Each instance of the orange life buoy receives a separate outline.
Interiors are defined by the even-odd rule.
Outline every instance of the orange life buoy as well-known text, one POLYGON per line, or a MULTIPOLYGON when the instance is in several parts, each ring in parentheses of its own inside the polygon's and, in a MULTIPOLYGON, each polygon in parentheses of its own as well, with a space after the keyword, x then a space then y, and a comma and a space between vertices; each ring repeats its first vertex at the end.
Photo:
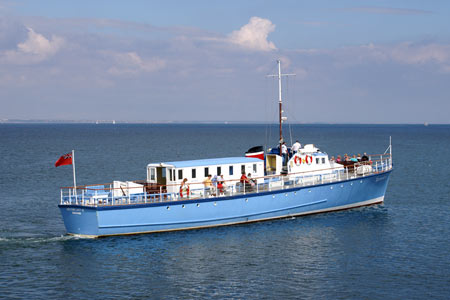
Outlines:
POLYGON ((294 158, 294 162, 297 166, 301 165, 301 158, 299 156, 295 156, 294 158))
POLYGON ((305 159, 307 164, 310 165, 312 163, 313 159, 313 158, 314 157, 310 156, 307 155, 305 159))

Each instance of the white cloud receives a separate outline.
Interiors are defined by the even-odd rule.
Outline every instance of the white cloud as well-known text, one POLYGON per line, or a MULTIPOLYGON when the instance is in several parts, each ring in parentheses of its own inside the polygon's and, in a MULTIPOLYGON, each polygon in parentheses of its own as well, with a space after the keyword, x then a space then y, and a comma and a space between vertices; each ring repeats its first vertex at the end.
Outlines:
POLYGON ((166 66, 166 61, 162 59, 157 58, 145 59, 141 58, 136 52, 128 52, 124 53, 108 53, 108 55, 113 57, 115 65, 108 70, 109 74, 118 75, 137 74, 141 72, 154 72, 160 70, 166 66))
POLYGON ((32 64, 41 62, 47 59, 57 53, 61 48, 64 44, 64 39, 60 37, 52 35, 51 41, 42 35, 35 32, 32 28, 28 28, 28 36, 26 41, 17 45, 17 50, 10 50, 0 53, 0 62, 3 62, 15 64, 32 64))
POLYGON ((391 57, 396 61, 408 64, 423 64, 427 63, 450 64, 450 46, 448 45, 431 44, 425 45, 416 45, 409 43, 402 43, 392 49, 391 53, 391 57))
POLYGON ((247 49, 261 51, 271 51, 277 49, 273 42, 267 40, 269 33, 274 32, 275 26, 270 20, 257 17, 251 17, 249 23, 243 26, 238 30, 232 32, 229 36, 228 40, 233 43, 247 49))
POLYGON ((384 45, 378 46, 371 44, 367 46, 361 46, 360 49, 362 50, 359 56, 360 60, 365 61, 370 60, 372 61, 385 62, 389 60, 396 63, 417 66, 423 66, 427 65, 436 67, 438 71, 448 72, 450 65, 450 45, 437 44, 433 43, 429 44, 415 44, 407 42, 394 45, 384 45))
POLYGON ((424 66, 433 68, 438 71, 448 73, 450 69, 450 45, 433 43, 425 44, 418 44, 407 42, 390 45, 380 45, 370 44, 351 47, 344 47, 336 49, 306 49, 293 51, 300 55, 327 57, 333 58, 333 64, 338 67, 346 67, 360 64, 375 63, 381 64, 392 63, 407 65, 418 67, 424 66))

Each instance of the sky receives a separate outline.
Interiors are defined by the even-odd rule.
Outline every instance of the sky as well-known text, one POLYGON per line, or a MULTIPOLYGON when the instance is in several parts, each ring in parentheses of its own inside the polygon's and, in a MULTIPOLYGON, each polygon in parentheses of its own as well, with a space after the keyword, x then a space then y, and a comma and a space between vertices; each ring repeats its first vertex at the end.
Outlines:
POLYGON ((277 72, 276 60, 280 59, 283 73, 292 73, 297 75, 282 78, 284 113, 290 123, 450 123, 450 1, 396 0, 322 0, 312 1, 294 0, 276 1, 236 0, 148 1, 140 0, 128 1, 0 0, 0 120, 112 120, 127 122, 277 122, 278 90, 276 78, 266 76, 277 72))

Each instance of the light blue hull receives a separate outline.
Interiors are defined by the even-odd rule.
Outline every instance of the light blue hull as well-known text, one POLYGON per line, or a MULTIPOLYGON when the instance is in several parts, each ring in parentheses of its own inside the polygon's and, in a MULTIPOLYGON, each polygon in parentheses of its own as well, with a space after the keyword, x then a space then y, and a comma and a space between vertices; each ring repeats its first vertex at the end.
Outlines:
POLYGON ((121 205, 92 207, 73 205, 59 205, 68 234, 93 237, 190 229, 243 223, 339 210, 374 204, 383 202, 391 170, 383 173, 337 182, 279 190, 270 192, 263 192, 251 194, 193 200, 188 200, 132 205, 121 205))

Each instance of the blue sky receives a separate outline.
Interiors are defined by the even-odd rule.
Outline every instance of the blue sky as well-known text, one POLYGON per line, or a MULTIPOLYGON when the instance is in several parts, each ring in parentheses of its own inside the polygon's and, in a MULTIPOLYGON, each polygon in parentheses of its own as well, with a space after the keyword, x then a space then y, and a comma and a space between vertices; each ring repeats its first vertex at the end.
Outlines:
POLYGON ((284 71, 298 75, 283 82, 286 87, 284 98, 288 118, 291 122, 370 123, 449 123, 450 99, 450 1, 384 1, 380 0, 338 1, 90 1, 20 1, 0 1, 0 119, 110 120, 155 122, 174 121, 276 121, 276 82, 265 76, 275 71, 275 60, 281 59, 284 71))

